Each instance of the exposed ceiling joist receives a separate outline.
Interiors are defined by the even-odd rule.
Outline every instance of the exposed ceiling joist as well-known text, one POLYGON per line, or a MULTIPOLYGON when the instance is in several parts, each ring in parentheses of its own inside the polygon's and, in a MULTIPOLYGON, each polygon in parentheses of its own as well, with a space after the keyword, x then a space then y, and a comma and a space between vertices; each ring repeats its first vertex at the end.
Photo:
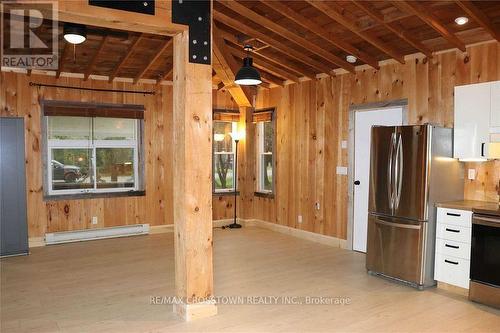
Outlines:
POLYGON ((431 27, 450 43, 455 46, 460 50, 464 52, 467 50, 464 43, 458 39, 452 31, 442 24, 432 12, 421 4, 413 1, 392 1, 393 4, 402 10, 410 12, 414 14, 431 27))
POLYGON ((297 51, 293 48, 292 48, 273 38, 266 34, 260 32, 239 21, 228 16, 218 11, 214 11, 213 15, 216 20, 223 23, 231 28, 235 29, 259 39, 268 44, 273 48, 292 58, 296 59, 300 62, 309 66, 315 69, 320 73, 328 73, 331 69, 327 66, 320 62, 310 58, 306 56, 301 52, 297 51))
POLYGON ((142 40, 144 35, 141 34, 140 36, 136 38, 134 42, 131 44, 126 53, 116 66, 112 72, 109 76, 109 82, 112 82, 117 75, 118 75, 120 71, 123 66, 132 55, 133 54, 136 47, 141 41, 142 40))
POLYGON ((399 62, 405 64, 403 55, 398 51, 367 31, 363 31, 352 21, 347 18, 324 2, 312 0, 305 0, 311 5, 319 10, 332 19, 374 46, 399 62))
MULTIPOLYGON (((276 59, 276 57, 272 57, 268 56, 264 53, 260 52, 264 49, 270 47, 267 43, 264 47, 258 48, 254 48, 253 53, 252 53, 256 59, 258 58, 271 63, 275 65, 280 66, 289 70, 295 74, 299 74, 307 78, 312 79, 317 75, 313 72, 303 67, 298 66, 282 58, 276 59)), ((222 36, 225 40, 239 46, 243 46, 243 43, 239 40, 233 35, 227 32, 219 27, 218 31, 222 36)))
POLYGON ((260 68, 260 71, 259 71, 262 81, 266 82, 279 86, 283 87, 285 85, 285 81, 275 76, 274 75, 263 70, 263 68, 260 68))
POLYGON ((250 107, 252 99, 248 89, 244 89, 234 83, 235 75, 239 68, 239 66, 226 47, 224 40, 219 32, 219 29, 214 25, 212 25, 213 35, 212 45, 214 58, 213 64, 213 68, 226 87, 238 106, 250 107))
POLYGON ((279 1, 267 1, 259 0, 267 6, 273 9, 277 12, 283 15, 297 24, 312 32, 336 47, 345 51, 346 52, 355 56, 367 64, 377 69, 379 69, 378 61, 373 57, 341 39, 337 37, 332 33, 328 32, 322 27, 313 21, 306 18, 279 1))
POLYGON ((92 58, 85 71, 83 80, 86 81, 89 77, 92 72, 101 52, 105 45, 108 39, 108 35, 105 35, 101 40, 98 48, 94 54, 92 58))
POLYGON ((473 4, 472 1, 466 0, 456 0, 456 3, 473 19, 494 38, 498 41, 500 41, 500 32, 496 29, 491 21, 485 13, 484 13, 473 4))
POLYGON ((173 38, 170 38, 169 40, 164 43, 162 47, 158 50, 153 58, 149 61, 148 61, 146 66, 138 73, 134 79, 134 83, 137 83, 152 66, 160 57, 165 51, 173 45, 173 38))
POLYGON ((369 16, 377 22, 395 34, 403 40, 427 56, 432 58, 432 51, 418 40, 408 34, 408 32, 404 30, 402 26, 396 23, 392 22, 386 22, 383 15, 369 4, 369 3, 365 1, 355 0, 351 0, 357 7, 361 9, 369 16))
MULTIPOLYGON (((220 0, 217 2, 240 14, 246 18, 254 22, 288 40, 294 43, 299 47, 313 52, 318 56, 329 62, 342 68, 350 72, 354 72, 354 66, 343 59, 302 37, 289 30, 288 28, 284 27, 248 8, 240 3, 235 1, 220 0)), ((327 73, 329 73, 335 68, 331 68, 327 73)))

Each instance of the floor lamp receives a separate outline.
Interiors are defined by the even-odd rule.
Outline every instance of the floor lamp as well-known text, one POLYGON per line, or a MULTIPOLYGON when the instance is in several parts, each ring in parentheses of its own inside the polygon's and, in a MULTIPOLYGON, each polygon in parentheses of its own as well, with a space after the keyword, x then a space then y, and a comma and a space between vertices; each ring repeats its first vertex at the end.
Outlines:
POLYGON ((244 132, 240 131, 240 132, 231 133, 231 137, 235 142, 236 146, 235 147, 235 151, 234 172, 233 182, 234 186, 234 218, 233 223, 227 226, 228 227, 232 229, 233 228, 239 228, 243 227, 241 225, 237 223, 237 176, 238 154, 238 145, 240 140, 244 138, 244 132))

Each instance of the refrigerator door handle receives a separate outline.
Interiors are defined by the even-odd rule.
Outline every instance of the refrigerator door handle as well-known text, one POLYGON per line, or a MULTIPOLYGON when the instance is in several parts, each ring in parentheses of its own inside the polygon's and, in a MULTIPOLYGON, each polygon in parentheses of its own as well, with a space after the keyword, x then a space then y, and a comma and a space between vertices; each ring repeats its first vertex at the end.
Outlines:
POLYGON ((404 159, 403 158, 402 140, 402 136, 403 135, 399 134, 399 139, 397 144, 396 161, 396 176, 395 201, 395 208, 397 209, 399 206, 401 196, 401 192, 403 179, 403 163, 404 159))
POLYGON ((375 220, 375 223, 378 224, 394 227, 406 229, 421 229, 421 227, 420 225, 410 224, 406 224, 398 223, 382 220, 379 218, 375 220))
POLYGON ((387 167, 388 173, 388 181, 387 186, 389 202, 389 207, 393 212, 394 204, 394 196, 393 175, 394 154, 396 138, 396 134, 393 132, 391 135, 390 145, 389 149, 388 168, 387 167))

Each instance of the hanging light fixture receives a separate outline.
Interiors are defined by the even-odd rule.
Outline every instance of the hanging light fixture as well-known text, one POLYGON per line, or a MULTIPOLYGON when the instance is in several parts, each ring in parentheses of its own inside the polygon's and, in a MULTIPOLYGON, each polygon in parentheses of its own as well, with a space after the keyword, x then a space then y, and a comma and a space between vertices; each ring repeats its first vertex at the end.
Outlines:
POLYGON ((247 86, 252 85, 257 85, 262 83, 261 79, 260 74, 257 69, 253 67, 253 60, 251 56, 250 58, 250 53, 253 49, 253 47, 249 45, 245 45, 243 50, 247 51, 247 56, 243 60, 243 66, 236 75, 235 79, 235 83, 241 85, 247 86))
POLYGON ((87 34, 87 30, 85 25, 69 23, 65 23, 64 26, 63 30, 64 38, 68 43, 75 44, 79 44, 83 43, 86 39, 87 34))

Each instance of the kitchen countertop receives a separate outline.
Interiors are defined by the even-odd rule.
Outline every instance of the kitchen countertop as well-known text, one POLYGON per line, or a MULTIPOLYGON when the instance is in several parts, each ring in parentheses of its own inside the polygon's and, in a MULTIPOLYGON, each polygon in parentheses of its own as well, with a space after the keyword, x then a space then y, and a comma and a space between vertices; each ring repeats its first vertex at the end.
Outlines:
POLYGON ((492 202, 481 201, 469 200, 465 200, 463 201, 456 201, 436 203, 436 207, 444 208, 457 209, 473 211, 477 210, 486 211, 498 212, 500 208, 498 203, 492 202))

